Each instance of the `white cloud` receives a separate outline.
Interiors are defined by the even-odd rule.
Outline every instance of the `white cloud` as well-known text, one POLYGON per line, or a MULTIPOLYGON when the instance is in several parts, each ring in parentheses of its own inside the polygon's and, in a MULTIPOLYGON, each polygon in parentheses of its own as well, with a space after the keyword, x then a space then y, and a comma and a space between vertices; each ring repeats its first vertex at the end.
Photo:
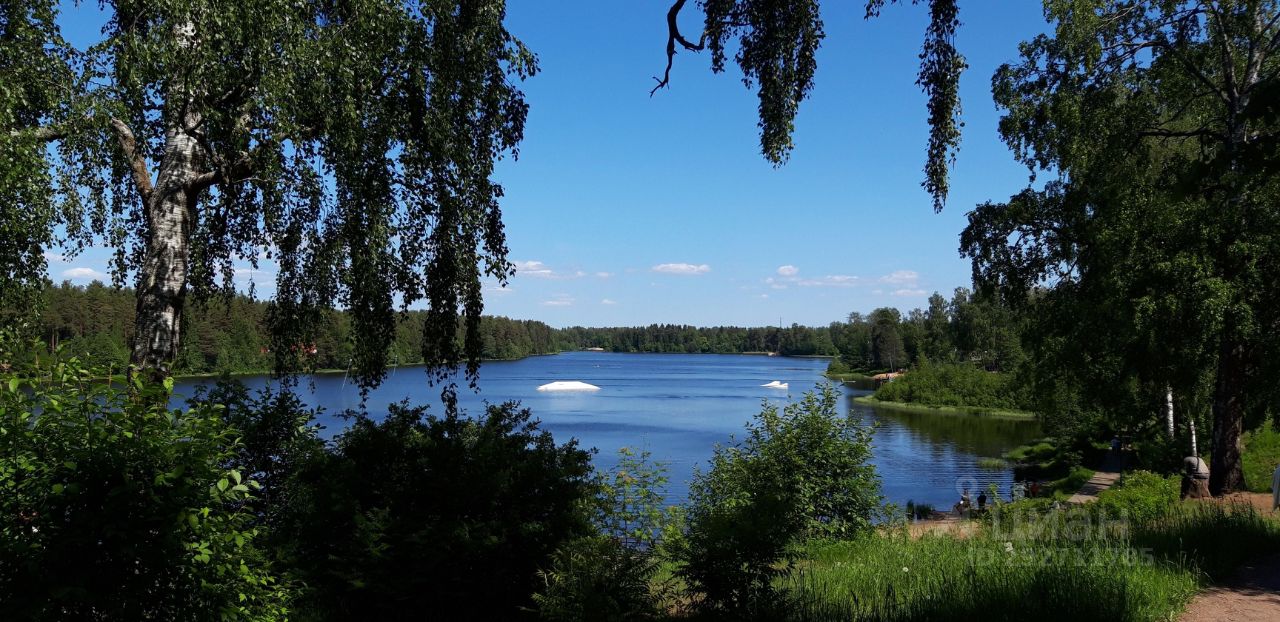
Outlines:
POLYGON ((759 298, 762 299, 768 299, 770 295, 766 294, 759 294, 759 298))
POLYGON ((88 267, 74 267, 65 270, 61 273, 63 277, 68 279, 105 280, 109 279, 109 275, 88 267))
POLYGON ((784 265, 777 268, 777 274, 787 277, 794 276, 798 274, 799 270, 796 266, 792 265, 784 265))
POLYGON ((772 277, 768 277, 764 282, 768 285, 773 289, 787 289, 787 284, 779 280, 772 277))
POLYGON ((615 301, 611 299, 606 298, 601 300, 600 304, 605 305, 616 305, 619 304, 615 301))
POLYGON ((561 294, 549 300, 546 300, 541 303, 543 306, 558 307, 565 307, 572 306, 574 302, 573 298, 565 294, 561 294))
POLYGON ((903 289, 899 289, 892 292, 894 296, 909 297, 924 296, 927 292, 923 289, 909 289, 905 288, 903 289))
POLYGON ((885 283, 897 285, 902 285, 913 286, 919 281, 919 273, 909 270, 898 270, 884 276, 880 277, 879 281, 885 283))
POLYGON ((67 257, 63 255, 46 251, 42 254, 48 263, 64 263, 67 261, 67 257))
POLYGON ((696 275, 703 274, 711 270, 710 266, 706 264, 672 263, 658 264, 651 269, 655 272, 685 275, 696 275))
POLYGON ((562 272, 554 270, 543 262, 534 260, 528 261, 513 261, 516 271, 516 276, 521 276, 547 279, 560 280, 581 278, 587 276, 587 272, 580 270, 562 272))
POLYGON ((553 278, 554 272, 541 261, 513 261, 518 276, 529 276, 541 278, 553 278))
POLYGON ((497 295, 506 295, 515 291, 513 288, 505 286, 492 285, 484 287, 483 291, 488 294, 497 295))
POLYGON ((804 287, 853 287, 859 284, 861 280, 860 277, 847 275, 829 275, 814 279, 803 279, 796 281, 797 285, 804 287))
POLYGON ((609 278, 613 275, 609 272, 601 271, 595 273, 595 276, 604 279, 609 278))

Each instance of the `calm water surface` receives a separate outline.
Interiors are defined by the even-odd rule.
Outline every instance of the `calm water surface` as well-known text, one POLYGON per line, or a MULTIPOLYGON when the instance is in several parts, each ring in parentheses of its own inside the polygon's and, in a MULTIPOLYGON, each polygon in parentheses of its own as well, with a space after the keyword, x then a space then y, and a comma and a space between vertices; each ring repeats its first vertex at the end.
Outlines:
MULTIPOLYGON (((695 466, 704 468, 716 443, 730 443, 766 400, 782 405, 822 382, 827 360, 760 356, 630 354, 577 352, 505 362, 486 362, 481 369, 479 394, 463 388, 458 391, 460 408, 477 413, 487 404, 515 400, 530 408, 560 442, 576 437, 582 446, 598 448, 594 463, 604 469, 614 465, 619 447, 648 449, 656 460, 668 462, 671 480, 668 498, 673 502, 684 501, 695 466), (538 392, 535 387, 556 380, 578 380, 602 387, 600 391, 585 393, 538 392), (790 383, 787 391, 758 386, 774 380, 790 383)), ((904 505, 908 499, 947 508, 959 498, 959 488, 984 489, 994 482, 1006 495, 1012 480, 1009 470, 980 470, 976 463, 981 457, 993 457, 1040 434, 1036 423, 975 417, 913 414, 874 409, 851 401, 869 391, 844 385, 844 408, 865 422, 876 424, 874 461, 883 480, 886 500, 904 505)), ((336 414, 360 406, 359 391, 341 374, 318 374, 299 384, 303 400, 326 411, 320 421, 327 437, 339 433, 345 424, 336 414)), ((408 398, 412 403, 434 403, 433 412, 440 413, 438 388, 428 386, 421 368, 401 368, 370 394, 367 407, 371 413, 385 413, 387 404, 408 398)), ((207 379, 180 381, 175 393, 188 396, 207 379)), ((262 375, 240 378, 250 388, 264 387, 270 380, 262 375)))

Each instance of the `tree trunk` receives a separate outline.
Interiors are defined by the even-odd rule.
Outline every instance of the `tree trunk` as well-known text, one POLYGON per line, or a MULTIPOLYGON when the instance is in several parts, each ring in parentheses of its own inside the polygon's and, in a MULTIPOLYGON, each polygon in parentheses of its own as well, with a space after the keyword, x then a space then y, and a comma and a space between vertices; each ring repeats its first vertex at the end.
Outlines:
POLYGON ((1188 417, 1190 432, 1191 455, 1195 457, 1199 457, 1197 441, 1197 433, 1195 416, 1188 417))
POLYGON ((1168 437, 1172 440, 1175 435, 1174 406, 1172 385, 1167 383, 1166 404, 1166 420, 1168 437))
MULTIPOLYGON (((131 365, 156 377, 167 374, 178 355, 181 339, 181 324, 187 289, 191 233, 196 221, 196 192, 189 184, 203 171, 205 158, 203 147, 182 126, 167 129, 165 147, 155 187, 145 207, 148 231, 144 259, 139 269, 134 342, 131 355, 131 365)), ((184 127, 196 127, 200 120, 198 113, 186 113, 184 127)))
POLYGON ((1233 340, 1226 340, 1220 348, 1212 408, 1214 421, 1212 438, 1213 444, 1210 471, 1210 490, 1214 497, 1244 489, 1240 439, 1242 435, 1245 403, 1245 389, 1246 357, 1244 345, 1233 340))

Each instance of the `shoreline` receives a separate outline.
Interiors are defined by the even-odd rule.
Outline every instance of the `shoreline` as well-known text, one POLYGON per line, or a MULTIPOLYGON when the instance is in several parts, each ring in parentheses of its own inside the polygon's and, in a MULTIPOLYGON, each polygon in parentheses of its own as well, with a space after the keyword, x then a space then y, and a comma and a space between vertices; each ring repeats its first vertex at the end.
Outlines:
POLYGON ((853 402, 876 408, 926 414, 972 416, 998 418, 1017 420, 1036 420, 1035 412, 976 407, 934 406, 915 403, 884 401, 878 400, 870 395, 854 397, 853 402))
MULTIPOLYGON (((599 351, 584 349, 536 353, 514 358, 482 358, 481 363, 494 362, 513 362, 535 357, 550 356, 573 353, 644 355, 685 355, 744 356, 763 356, 768 353, 757 352, 714 353, 710 352, 699 353, 675 352, 618 352, 610 350, 599 351)), ((188 380, 220 377, 224 373, 211 371, 182 374, 171 376, 176 380, 188 380)), ((273 373, 269 368, 264 370, 227 372, 231 377, 269 375, 273 373)), ((344 373, 349 370, 338 368, 324 368, 309 371, 297 372, 301 374, 331 374, 344 373)), ((845 374, 850 378, 833 377, 823 373, 824 377, 834 381, 847 382, 854 380, 869 379, 869 377, 856 374, 845 374)), ((779 355, 775 358, 818 359, 829 359, 834 357, 830 355, 779 355)), ((411 363, 387 365, 386 369, 422 367, 425 363, 411 363)), ((123 379, 123 375, 113 374, 112 378, 123 379)))

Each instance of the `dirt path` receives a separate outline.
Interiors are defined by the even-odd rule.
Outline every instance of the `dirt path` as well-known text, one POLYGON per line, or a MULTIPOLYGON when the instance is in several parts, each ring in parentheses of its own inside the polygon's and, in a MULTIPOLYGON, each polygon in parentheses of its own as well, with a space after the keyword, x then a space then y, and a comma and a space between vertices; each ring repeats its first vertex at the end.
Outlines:
MULTIPOLYGON (((1280 555, 1273 555, 1244 565, 1227 581, 1200 592, 1189 605, 1179 622, 1241 621, 1246 622, 1273 622, 1280 619, 1280 555)), ((1234 505, 1251 505, 1264 515, 1273 516, 1271 495, 1259 493, 1238 493, 1219 499, 1205 499, 1202 503, 1222 503, 1234 505)))
POLYGON ((1243 622, 1274 622, 1280 619, 1280 555, 1276 555, 1242 566, 1233 578, 1221 585, 1206 589, 1196 596, 1179 622, 1203 622, 1220 621, 1243 622))
POLYGON ((1075 504, 1091 502, 1096 500, 1098 493, 1109 488, 1117 482, 1123 469, 1124 460, 1122 454, 1113 450, 1109 452, 1091 478, 1074 494, 1070 497, 1069 502, 1075 504))

